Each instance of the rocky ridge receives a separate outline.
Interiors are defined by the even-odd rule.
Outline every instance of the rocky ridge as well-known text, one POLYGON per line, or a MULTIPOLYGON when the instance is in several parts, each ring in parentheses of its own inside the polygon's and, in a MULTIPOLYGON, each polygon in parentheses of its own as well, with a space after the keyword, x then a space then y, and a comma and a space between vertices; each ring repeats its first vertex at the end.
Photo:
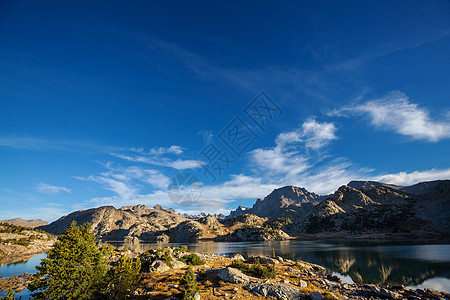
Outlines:
POLYGON ((46 221, 39 219, 25 220, 21 218, 15 218, 13 219, 1 220, 0 223, 5 223, 19 226, 31 228, 35 228, 40 226, 44 226, 48 224, 46 221))
POLYGON ((432 238, 448 234, 450 230, 450 180, 437 181, 421 183, 408 187, 403 187, 374 182, 353 181, 341 187, 332 195, 320 196, 303 188, 289 186, 277 189, 262 200, 258 199, 251 209, 240 207, 227 218, 219 220, 213 215, 192 219, 176 213, 173 209, 166 209, 159 205, 152 208, 144 205, 129 206, 118 209, 111 206, 107 206, 74 212, 52 223, 38 228, 54 234, 60 234, 74 221, 83 224, 87 222, 92 223, 92 231, 100 240, 107 241, 191 242, 201 240, 219 241, 266 240, 281 240, 308 235, 312 238, 321 235, 328 238, 334 235, 349 236, 376 235, 405 236, 409 238, 432 238))

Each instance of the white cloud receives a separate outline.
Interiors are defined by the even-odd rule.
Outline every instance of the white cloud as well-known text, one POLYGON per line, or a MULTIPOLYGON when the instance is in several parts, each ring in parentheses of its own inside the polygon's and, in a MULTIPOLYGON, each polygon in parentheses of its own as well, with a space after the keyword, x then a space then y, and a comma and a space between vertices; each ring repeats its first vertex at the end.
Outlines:
POLYGON ((343 108, 330 113, 330 115, 336 115, 340 116, 348 114, 365 114, 369 116, 373 125, 383 130, 391 130, 403 135, 408 136, 414 139, 436 142, 450 137, 450 119, 438 120, 431 119, 429 112, 425 109, 420 107, 416 104, 410 102, 408 97, 404 93, 398 92, 393 92, 382 98, 373 100, 362 104, 343 108))
POLYGON ((154 155, 173 154, 179 155, 179 154, 183 153, 183 149, 179 146, 173 145, 168 148, 161 147, 157 148, 152 148, 149 152, 149 154, 154 155))
POLYGON ((412 185, 420 182, 437 180, 444 179, 450 179, 450 169, 430 169, 432 170, 418 171, 414 171, 409 173, 405 172, 402 172, 391 174, 380 175, 373 178, 373 180, 379 181, 390 184, 403 185, 412 185))
POLYGON ((333 123, 320 123, 313 119, 308 119, 301 127, 293 131, 280 133, 275 140, 276 146, 272 148, 260 149, 256 149, 250 152, 251 157, 254 163, 260 168, 279 174, 286 174, 287 177, 294 177, 306 171, 312 167, 310 161, 311 155, 305 152, 305 148, 316 150, 325 146, 332 140, 336 138, 335 134, 336 128, 333 123))
POLYGON ((41 183, 37 183, 35 189, 36 187, 36 190, 42 193, 50 194, 54 194, 58 193, 63 192, 71 193, 72 192, 70 188, 63 187, 61 186, 57 186, 49 184, 41 183))
POLYGON ((303 123, 302 128, 303 134, 305 141, 305 146, 308 148, 317 149, 321 148, 325 146, 332 140, 336 139, 335 133, 337 129, 333 123, 326 123, 328 122, 320 123, 313 119, 310 119, 303 123))
MULTIPOLYGON (((135 162, 143 163, 160 166, 168 167, 173 168, 179 170, 192 169, 201 167, 203 164, 203 162, 199 160, 193 160, 177 159, 175 160, 164 157, 153 155, 148 156, 140 155, 130 155, 118 153, 111 153, 111 155, 128 161, 135 162)), ((175 149, 169 150, 173 153, 181 153, 182 149, 173 148, 175 149)), ((165 153, 169 153, 167 148, 165 153)))

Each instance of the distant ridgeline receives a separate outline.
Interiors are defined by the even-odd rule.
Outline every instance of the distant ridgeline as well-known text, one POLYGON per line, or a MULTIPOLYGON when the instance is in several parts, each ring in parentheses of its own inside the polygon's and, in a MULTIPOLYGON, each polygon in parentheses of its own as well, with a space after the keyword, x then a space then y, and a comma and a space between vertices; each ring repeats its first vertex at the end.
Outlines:
POLYGON ((333 194, 321 196, 299 187, 289 186, 276 189, 263 199, 258 199, 252 208, 239 207, 226 218, 221 215, 207 216, 203 214, 195 217, 177 214, 173 209, 166 209, 159 205, 152 208, 143 205, 129 206, 118 209, 109 206, 77 211, 39 228, 54 234, 62 234, 73 220, 81 224, 91 222, 93 232, 100 240, 111 241, 190 242, 200 240, 229 241, 254 240, 282 240, 300 236, 320 237, 372 235, 376 234, 389 237, 427 239, 446 236, 450 233, 450 179, 419 183, 411 186, 399 186, 370 181, 353 181, 341 187, 333 194))

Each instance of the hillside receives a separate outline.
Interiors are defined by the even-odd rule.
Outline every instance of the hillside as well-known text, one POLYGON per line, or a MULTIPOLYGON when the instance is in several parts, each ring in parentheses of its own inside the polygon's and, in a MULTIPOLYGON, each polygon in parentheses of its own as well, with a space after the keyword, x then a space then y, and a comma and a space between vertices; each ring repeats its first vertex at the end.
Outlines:
POLYGON ((40 226, 44 226, 48 224, 48 223, 40 219, 25 220, 21 218, 13 218, 15 219, 1 220, 0 219, 0 223, 5 223, 20 226, 31 228, 35 228, 40 226))
POLYGON ((42 231, 6 223, 0 223, 0 266, 28 259, 36 254, 48 251, 56 240, 56 237, 52 235, 42 231))

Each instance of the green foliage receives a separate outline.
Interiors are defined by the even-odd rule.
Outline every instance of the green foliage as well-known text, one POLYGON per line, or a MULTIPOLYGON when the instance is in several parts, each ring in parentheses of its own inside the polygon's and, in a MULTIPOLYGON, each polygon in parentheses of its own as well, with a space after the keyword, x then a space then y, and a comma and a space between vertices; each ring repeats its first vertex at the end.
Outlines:
POLYGON ((303 270, 304 267, 297 262, 295 262, 294 267, 295 267, 300 270, 303 270))
POLYGON ((259 261, 260 260, 255 260, 255 264, 251 266, 250 266, 246 264, 242 261, 241 260, 237 260, 232 262, 232 263, 229 267, 235 268, 238 269, 248 276, 265 279, 268 278, 274 278, 276 277, 276 273, 274 265, 261 265, 259 261))
POLYGON ((129 298, 138 285, 141 277, 140 273, 141 265, 139 257, 134 264, 132 259, 125 255, 121 257, 121 258, 117 267, 111 270, 109 276, 109 282, 107 288, 107 294, 109 299, 118 300, 125 299, 129 298))
POLYGON ((186 255, 180 258, 180 260, 189 265, 201 265, 205 264, 205 261, 200 258, 197 254, 193 253, 186 255))
POLYGON ((35 231, 46 235, 49 240, 53 238, 54 237, 56 236, 52 234, 44 231, 45 230, 37 229, 32 229, 35 231))
POLYGON ((16 298, 14 296, 14 291, 10 288, 8 292, 5 296, 6 297, 0 297, 0 300, 15 300, 16 298))
POLYGON ((115 248, 115 247, 108 243, 104 243, 100 248, 104 256, 109 257, 113 255, 115 248))
POLYGON ((189 252, 191 251, 187 249, 189 248, 185 245, 183 245, 179 247, 176 247, 172 250, 175 252, 189 252))
POLYGON ((172 261, 173 259, 171 254, 169 250, 170 249, 165 249, 161 255, 161 259, 170 267, 172 266, 172 261))
POLYGON ((0 227, 1 226, 4 228, 0 228, 0 233, 20 233, 25 230, 32 230, 31 228, 15 225, 7 223, 0 223, 0 227))
POLYGON ((49 252, 47 258, 43 259, 37 268, 36 278, 29 288, 33 293, 33 299, 92 299, 96 291, 101 290, 104 285, 106 277, 107 267, 103 254, 96 245, 95 237, 89 232, 90 224, 85 224, 79 228, 74 221, 66 232, 59 236, 57 241, 49 252))
POLYGON ((192 268, 190 266, 187 271, 183 276, 180 281, 180 284, 183 288, 183 299, 192 299, 193 297, 198 291, 197 283, 195 274, 192 268))

